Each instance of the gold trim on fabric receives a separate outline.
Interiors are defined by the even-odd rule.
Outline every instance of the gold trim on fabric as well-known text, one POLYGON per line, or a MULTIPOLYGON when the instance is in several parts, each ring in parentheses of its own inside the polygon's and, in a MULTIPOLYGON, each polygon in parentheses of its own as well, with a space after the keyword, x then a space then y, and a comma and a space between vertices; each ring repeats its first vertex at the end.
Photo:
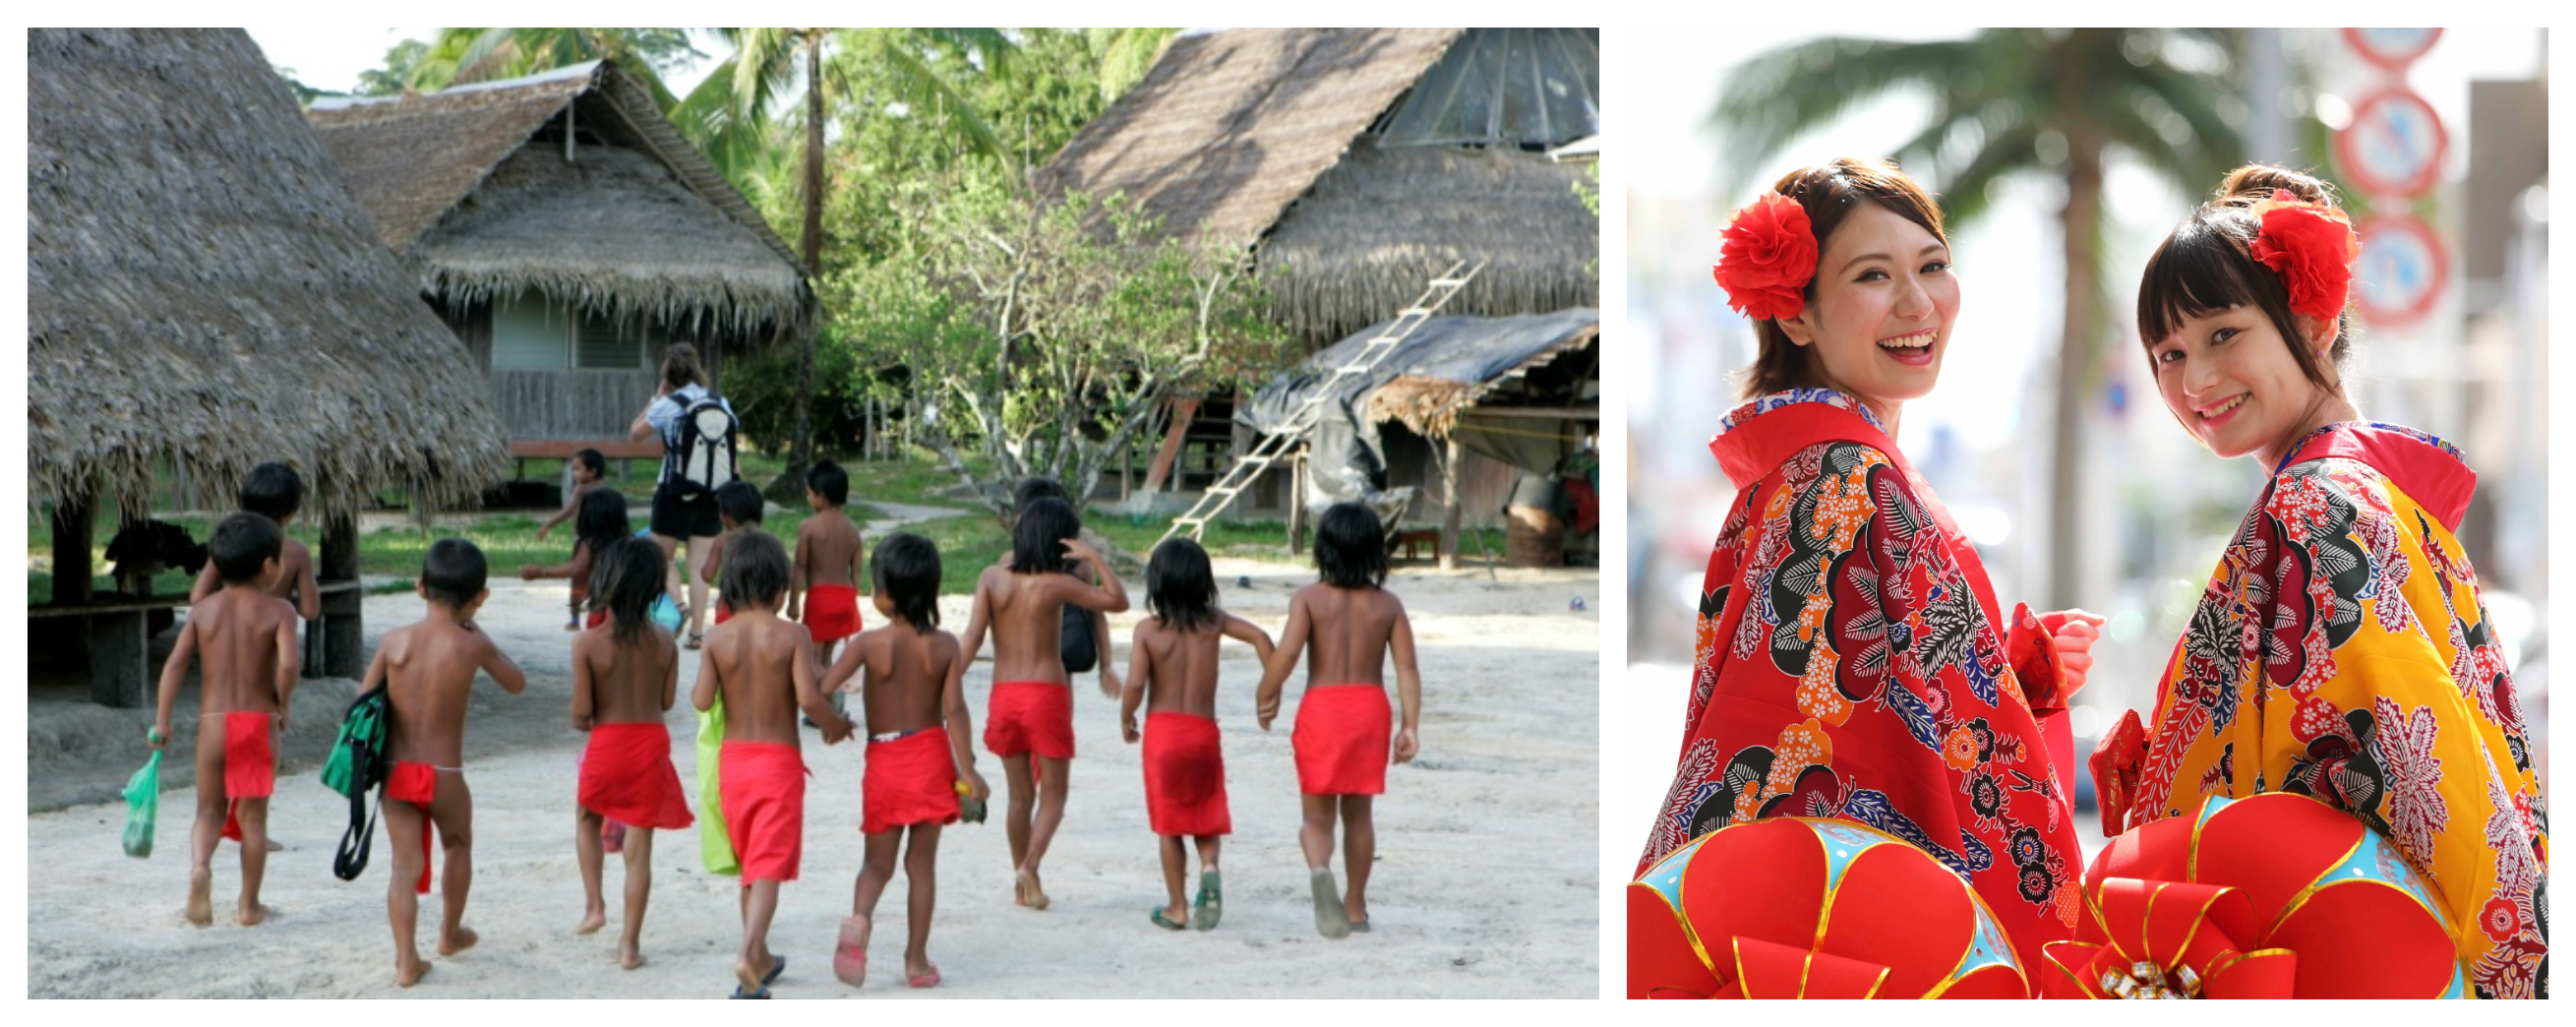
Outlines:
POLYGON ((1640 880, 1631 882, 1630 887, 1642 887, 1673 912, 1675 922, 1680 926, 1687 942, 1714 979, 1720 973, 1686 916, 1673 899, 1665 897, 1660 890, 1645 884, 1640 880))
MULTIPOLYGON (((2098 952, 2101 946, 2078 941, 2062 940, 2043 943, 2043 961, 2075 983, 2081 992, 2090 998, 2099 999, 2104 998, 2099 990, 2073 971, 2066 968, 2060 960, 2046 958, 2045 950, 2051 946, 2062 945, 2086 947, 2098 952)), ((2091 961, 2087 959, 2088 967, 2091 961)))

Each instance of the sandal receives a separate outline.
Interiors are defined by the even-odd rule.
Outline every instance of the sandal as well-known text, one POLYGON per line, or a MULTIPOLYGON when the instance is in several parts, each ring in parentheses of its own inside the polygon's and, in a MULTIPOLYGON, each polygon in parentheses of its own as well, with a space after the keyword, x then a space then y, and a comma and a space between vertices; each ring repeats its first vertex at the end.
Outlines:
POLYGON ((685 644, 685 648, 692 651, 700 650, 702 646, 703 632, 693 632, 688 635, 685 644))
POLYGON ((1203 872, 1193 908, 1192 927, 1199 931, 1209 931, 1218 924, 1222 911, 1221 880, 1217 871, 1209 870, 1203 872))
POLYGON ((910 987, 917 989, 924 989, 934 987, 941 983, 943 977, 934 962, 925 974, 908 977, 907 982, 910 987))
POLYGON ((1158 906, 1151 909, 1149 916, 1152 923, 1167 930, 1176 932, 1188 930, 1187 925, 1170 920, 1165 916, 1163 908, 1158 906))

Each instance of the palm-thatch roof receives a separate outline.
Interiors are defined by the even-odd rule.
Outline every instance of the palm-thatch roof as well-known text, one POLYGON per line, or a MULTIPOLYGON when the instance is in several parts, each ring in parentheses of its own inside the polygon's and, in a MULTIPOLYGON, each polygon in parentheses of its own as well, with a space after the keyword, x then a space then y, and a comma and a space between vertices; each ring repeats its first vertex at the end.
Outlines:
POLYGON ((797 257, 721 174, 657 109, 648 90, 613 64, 594 62, 524 78, 384 99, 318 101, 308 113, 353 192, 375 217, 382 239, 410 263, 424 292, 457 307, 529 290, 614 316, 748 333, 807 317, 812 297, 797 257))
POLYGON ((344 187, 287 87, 240 30, 30 30, 28 38, 29 456, 35 498, 84 504, 104 494, 134 515, 150 508, 157 463, 183 466, 197 502, 228 507, 240 476, 262 461, 285 460, 307 477, 316 510, 346 514, 380 487, 405 486, 437 505, 460 505, 507 470, 502 434, 462 347, 425 304, 344 187))
MULTIPOLYGON (((1274 293, 1273 319, 1320 345, 1384 318, 1420 292, 1426 279, 1459 258, 1488 261, 1486 268, 1445 310, 1501 317, 1597 303, 1598 220, 1574 192, 1575 179, 1588 173, 1515 146, 1500 90, 1528 85, 1503 82, 1497 55, 1528 53, 1532 30, 1391 29, 1343 30, 1246 29, 1177 38, 1144 81, 1090 123, 1043 169, 1042 185, 1103 196, 1120 192, 1163 220, 1165 232, 1192 243, 1252 247, 1274 293), (1432 142, 1475 137, 1476 145, 1397 145, 1418 136, 1432 142), (1491 110, 1492 119, 1454 115, 1491 110)), ((1574 111, 1593 115, 1590 78, 1576 76, 1574 111)), ((1593 131, 1577 118, 1559 117, 1554 143, 1593 131)), ((1571 39, 1559 61, 1597 53, 1586 36, 1571 39)))

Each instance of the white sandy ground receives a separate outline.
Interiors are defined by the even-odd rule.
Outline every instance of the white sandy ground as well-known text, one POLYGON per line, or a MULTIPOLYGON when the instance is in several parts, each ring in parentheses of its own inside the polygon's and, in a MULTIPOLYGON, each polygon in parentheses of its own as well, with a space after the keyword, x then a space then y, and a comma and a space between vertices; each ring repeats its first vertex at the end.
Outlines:
MULTIPOLYGON (((978 764, 995 787, 993 820, 948 828, 941 849, 932 954, 947 982, 927 993, 906 989, 900 977, 906 883, 887 889, 865 989, 852 992, 829 974, 860 858, 860 747, 823 745, 808 731, 806 758, 812 771, 801 879, 784 887, 771 945, 791 964, 774 992, 782 998, 911 996, 1593 996, 1598 993, 1598 577, 1593 571, 1399 571, 1425 674, 1421 758, 1390 770, 1370 895, 1376 930, 1336 942, 1319 938, 1296 839, 1299 811, 1289 739, 1303 671, 1293 678, 1282 719, 1265 735, 1252 715, 1257 668, 1248 649, 1228 642, 1220 706, 1235 834, 1227 838, 1224 922, 1214 932, 1170 934, 1150 925, 1146 913, 1163 899, 1155 839, 1147 827, 1137 749, 1118 740, 1115 706, 1083 675, 1077 682, 1071 804, 1044 868, 1053 908, 1037 913, 1013 906, 1000 817, 1002 774, 998 759, 978 764)), ((122 803, 79 805, 29 817, 29 993, 33 996, 719 997, 730 989, 739 936, 735 881, 705 873, 694 830, 658 832, 654 891, 642 944, 651 964, 635 972, 618 970, 619 857, 608 858, 609 928, 592 937, 570 932, 582 908, 571 837, 575 760, 583 737, 570 729, 561 582, 498 581, 482 621, 532 676, 529 692, 516 698, 479 683, 465 751, 475 798, 475 879, 466 922, 481 933, 478 948, 451 958, 434 958, 437 892, 423 900, 420 943, 436 970, 412 990, 395 988, 384 900, 392 856, 380 829, 366 875, 339 882, 328 870, 346 802, 320 785, 309 759, 282 772, 271 829, 289 848, 270 859, 264 899, 280 911, 267 925, 232 924, 238 849, 227 843, 215 859, 217 926, 185 927, 183 901, 193 789, 175 788, 162 795, 157 852, 132 861, 119 849, 122 803)), ((1303 567, 1231 559, 1217 561, 1225 603, 1276 633, 1289 591, 1312 577, 1303 567)), ((697 654, 685 652, 674 762, 693 795, 694 714, 686 708, 697 654)), ((421 602, 408 594, 367 600, 370 635, 413 621, 421 602)), ((297 717, 337 720, 323 697, 346 697, 346 682, 297 704, 297 717)), ((967 679, 980 733, 990 662, 967 679)), ((1127 630, 1140 611, 1111 618, 1123 669, 1127 630)), ((943 602, 950 630, 961 628, 964 596, 943 602)), ((192 751, 184 722, 174 754, 192 751)))

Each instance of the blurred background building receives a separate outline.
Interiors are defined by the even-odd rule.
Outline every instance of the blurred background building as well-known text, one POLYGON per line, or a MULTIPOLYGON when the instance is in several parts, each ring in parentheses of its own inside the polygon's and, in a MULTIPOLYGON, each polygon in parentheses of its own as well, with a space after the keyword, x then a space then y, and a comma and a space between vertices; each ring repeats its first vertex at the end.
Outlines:
MULTIPOLYGON (((1895 157, 1944 199, 1963 298, 1936 393, 1907 406, 1899 440, 1981 552, 2001 601, 2045 609, 2077 605, 2110 618, 2073 725, 2083 752, 2122 710, 2150 708, 2169 653, 2226 541, 2263 481, 2253 460, 2219 461, 2176 426, 2153 390, 2135 328, 2135 289, 2147 256, 2232 167, 2251 160, 2284 164, 2332 179, 2369 239, 2358 276, 2367 306, 2347 385, 2365 417, 2413 426, 2455 442, 2480 475, 2462 531, 2520 689, 2546 775, 2546 89, 2544 30, 1994 30, 1842 40, 1749 28, 1725 35, 1639 32, 1631 48, 1641 67, 1693 70, 1638 91, 1628 133, 1629 321, 1637 345, 1617 349, 1629 396, 1630 671, 1604 715, 1643 718, 1652 742, 1608 761, 1615 801, 1607 822, 1644 828, 1677 752, 1698 587, 1731 490, 1706 448, 1753 353, 1754 334, 1710 278, 1725 217, 1787 171, 1845 155, 1895 157), (2065 243, 2088 206, 2098 213, 2091 252, 2065 243), (2091 289, 2070 286, 2070 254, 2096 268, 2091 289), (2391 229, 2412 218, 2430 238, 2391 229)), ((2090 782, 2077 781, 2081 826, 2095 832, 2090 782)))

